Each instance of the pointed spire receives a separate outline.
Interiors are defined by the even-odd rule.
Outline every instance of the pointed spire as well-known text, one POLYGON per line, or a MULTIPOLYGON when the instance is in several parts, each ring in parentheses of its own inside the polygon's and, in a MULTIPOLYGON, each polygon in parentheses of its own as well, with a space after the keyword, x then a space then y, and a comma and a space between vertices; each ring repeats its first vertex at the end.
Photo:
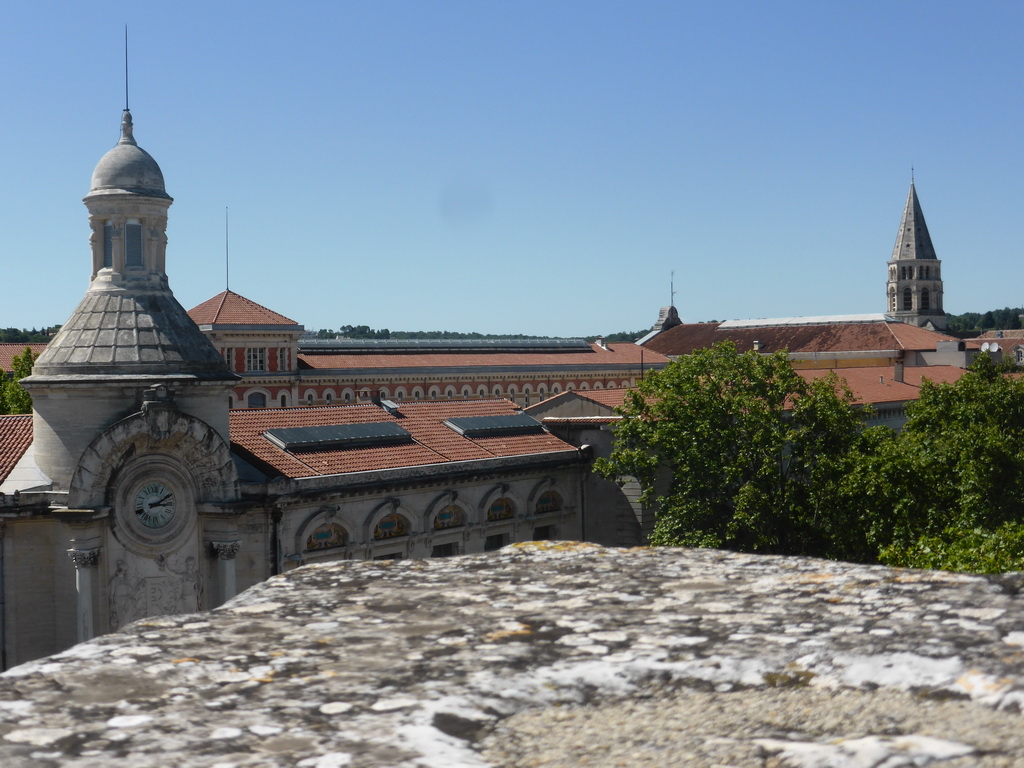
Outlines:
POLYGON ((893 252, 892 260, 921 259, 937 259, 914 184, 912 179, 907 200, 893 252))
POLYGON ((133 120, 130 112, 127 108, 123 111, 121 125, 121 137, 118 143, 123 144, 138 145, 133 136, 133 120))

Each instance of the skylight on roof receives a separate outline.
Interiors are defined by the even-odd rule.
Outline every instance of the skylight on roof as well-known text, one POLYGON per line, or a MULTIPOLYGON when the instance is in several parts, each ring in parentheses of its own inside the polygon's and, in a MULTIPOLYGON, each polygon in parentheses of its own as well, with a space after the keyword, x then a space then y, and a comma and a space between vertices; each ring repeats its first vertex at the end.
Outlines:
POLYGON ((501 415, 451 418, 445 420, 444 424, 459 434, 468 437, 479 437, 502 436, 538 433, 543 432, 543 427, 540 422, 528 415, 522 413, 501 415))
POLYGON ((378 446, 406 443, 412 441, 412 435, 401 426, 393 422, 372 422, 365 423, 287 428, 268 430, 262 434, 277 447, 287 451, 305 451, 338 448, 378 446))

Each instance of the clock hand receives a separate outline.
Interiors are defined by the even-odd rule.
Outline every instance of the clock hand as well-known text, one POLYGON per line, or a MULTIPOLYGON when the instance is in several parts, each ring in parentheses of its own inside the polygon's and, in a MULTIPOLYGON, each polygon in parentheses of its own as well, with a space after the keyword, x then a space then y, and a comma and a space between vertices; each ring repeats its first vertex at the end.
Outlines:
POLYGON ((152 503, 152 505, 157 506, 161 506, 174 494, 168 493, 157 501, 152 503))

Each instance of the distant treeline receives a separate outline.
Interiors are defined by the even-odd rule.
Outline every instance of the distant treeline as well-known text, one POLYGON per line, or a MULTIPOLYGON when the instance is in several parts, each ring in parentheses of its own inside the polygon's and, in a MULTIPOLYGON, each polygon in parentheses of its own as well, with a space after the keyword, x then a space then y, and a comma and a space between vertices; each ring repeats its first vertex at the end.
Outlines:
POLYGON ((1014 330, 1023 328, 1020 317, 1024 312, 1024 308, 1007 308, 990 310, 983 313, 969 312, 957 315, 947 315, 947 328, 951 331, 961 333, 980 332, 988 330, 1014 330))
POLYGON ((57 325, 41 329, 26 329, 10 328, 0 329, 0 342, 7 343, 48 343, 51 338, 59 331, 61 326, 57 325))

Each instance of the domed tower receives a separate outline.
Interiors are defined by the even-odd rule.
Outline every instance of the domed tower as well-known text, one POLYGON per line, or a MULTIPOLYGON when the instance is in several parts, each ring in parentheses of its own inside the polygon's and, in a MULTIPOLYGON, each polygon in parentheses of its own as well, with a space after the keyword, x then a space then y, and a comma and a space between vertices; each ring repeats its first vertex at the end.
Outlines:
POLYGON ((943 285, 941 277, 941 261, 937 259, 914 184, 912 180, 908 197, 891 259, 888 264, 887 297, 887 314, 905 323, 942 330, 946 327, 946 315, 943 309, 943 285))
POLYGON ((52 480, 54 490, 68 490, 86 449, 110 426, 143 409, 144 403, 173 403, 174 410, 201 420, 228 441, 227 393, 234 379, 220 355, 192 321, 169 289, 165 266, 167 211, 172 202, 157 162, 134 139, 131 113, 123 110, 120 141, 96 164, 89 193, 85 198, 91 229, 91 282, 83 300, 35 363, 33 375, 23 381, 34 402, 34 453, 37 466, 52 480))

